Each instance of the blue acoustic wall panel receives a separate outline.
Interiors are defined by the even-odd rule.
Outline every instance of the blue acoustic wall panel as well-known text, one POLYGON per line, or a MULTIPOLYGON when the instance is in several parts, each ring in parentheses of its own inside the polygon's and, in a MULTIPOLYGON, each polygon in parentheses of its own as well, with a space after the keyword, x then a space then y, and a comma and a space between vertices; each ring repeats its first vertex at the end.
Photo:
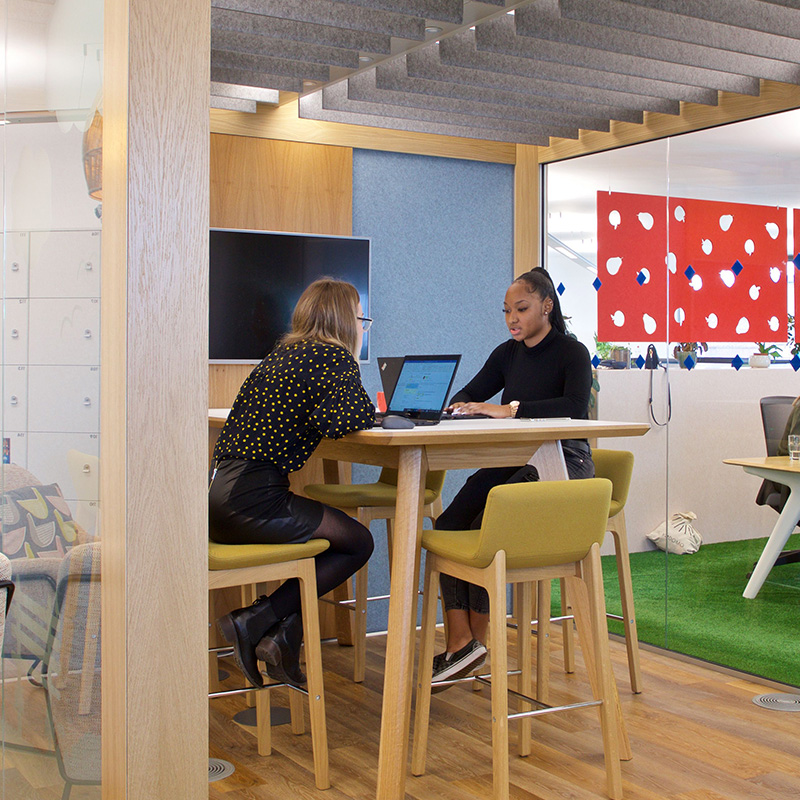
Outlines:
MULTIPOLYGON (((509 337, 502 314, 503 296, 513 277, 513 166, 434 157, 356 150, 353 159, 353 235, 372 238, 370 314, 375 319, 370 334, 371 363, 362 365, 363 382, 373 401, 381 387, 377 364, 378 357, 434 353, 461 353, 462 358, 453 391, 462 387, 482 365, 493 348, 509 337)), ((370 594, 388 594, 388 570, 383 522, 372 525, 377 545, 370 566, 370 594)), ((387 603, 370 603, 368 630, 386 630, 387 603)), ((470 473, 459 471, 448 474, 443 498, 445 507, 470 473)), ((374 481, 379 470, 356 465, 353 472, 353 482, 374 481)))

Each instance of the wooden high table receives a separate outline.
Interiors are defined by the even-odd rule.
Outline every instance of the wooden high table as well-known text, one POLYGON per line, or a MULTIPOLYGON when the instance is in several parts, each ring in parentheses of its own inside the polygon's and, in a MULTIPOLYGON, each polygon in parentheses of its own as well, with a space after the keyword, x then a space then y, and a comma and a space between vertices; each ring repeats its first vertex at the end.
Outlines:
POLYGON ((792 460, 787 456, 732 459, 725 459, 723 463, 743 467, 746 472, 771 481, 789 486, 790 494, 777 520, 743 593, 743 598, 752 599, 756 597, 792 532, 800 519, 800 460, 792 460))
MULTIPOLYGON (((443 421, 439 425, 418 427, 412 430, 386 430, 379 428, 350 434, 338 440, 323 439, 314 455, 324 459, 398 468, 398 488, 394 535, 377 787, 378 800, 400 800, 405 794, 416 624, 423 500, 426 474, 430 470, 439 470, 523 465, 536 453, 543 465, 562 463, 559 439, 640 436, 649 430, 649 424, 637 423, 573 420, 487 419, 477 420, 443 421)), ((209 412, 210 427, 221 427, 228 409, 217 409, 209 412)))

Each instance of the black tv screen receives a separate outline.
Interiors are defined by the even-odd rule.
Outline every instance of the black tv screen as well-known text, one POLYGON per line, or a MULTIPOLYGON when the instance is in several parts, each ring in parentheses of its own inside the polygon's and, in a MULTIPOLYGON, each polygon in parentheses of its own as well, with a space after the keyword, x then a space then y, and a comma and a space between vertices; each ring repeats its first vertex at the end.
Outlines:
MULTIPOLYGON (((349 281, 358 289, 365 316, 369 316, 370 244, 367 238, 343 237, 211 228, 210 233, 210 338, 209 357, 212 362, 237 363, 257 363, 268 354, 283 334, 289 330, 292 312, 303 290, 316 279, 327 276, 349 281)), ((367 362, 369 354, 369 336, 367 332, 359 358, 367 362)))

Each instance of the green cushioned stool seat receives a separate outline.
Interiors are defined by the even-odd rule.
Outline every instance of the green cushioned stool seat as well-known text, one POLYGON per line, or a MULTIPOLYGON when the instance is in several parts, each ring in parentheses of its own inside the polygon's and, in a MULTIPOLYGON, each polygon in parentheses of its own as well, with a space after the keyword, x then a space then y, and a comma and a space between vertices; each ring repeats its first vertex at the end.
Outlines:
POLYGON ((253 544, 235 545, 221 544, 209 540, 209 570, 222 570, 274 564, 306 558, 311 558, 327 550, 330 543, 324 539, 314 539, 305 543, 297 544, 253 544))
MULTIPOLYGON (((378 482, 368 484, 315 484, 304 487, 304 492, 308 497, 328 505, 342 509, 346 508, 351 509, 360 507, 383 506, 395 506, 397 495, 397 485, 378 482)), ((439 494, 427 488, 424 495, 424 505, 432 504, 439 494)))

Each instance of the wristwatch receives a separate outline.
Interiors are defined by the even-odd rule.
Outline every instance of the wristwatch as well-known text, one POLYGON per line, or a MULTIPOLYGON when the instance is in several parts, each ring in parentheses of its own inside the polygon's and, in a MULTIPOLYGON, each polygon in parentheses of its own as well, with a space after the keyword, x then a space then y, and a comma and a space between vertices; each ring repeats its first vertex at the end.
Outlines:
POLYGON ((520 403, 521 402, 513 400, 508 403, 511 411, 510 417, 515 419, 520 403))

